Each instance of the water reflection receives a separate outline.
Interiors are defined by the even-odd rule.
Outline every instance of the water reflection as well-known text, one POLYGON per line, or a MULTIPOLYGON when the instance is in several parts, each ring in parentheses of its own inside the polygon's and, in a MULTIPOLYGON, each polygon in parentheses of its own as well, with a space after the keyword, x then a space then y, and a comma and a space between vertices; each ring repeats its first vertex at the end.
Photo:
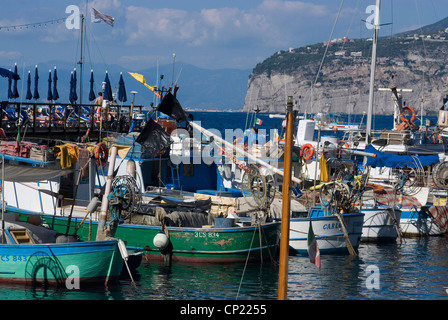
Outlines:
POLYGON ((313 265, 309 261, 307 257, 290 257, 289 288, 288 295, 290 299, 389 299, 397 300, 402 299, 447 299, 448 277, 447 269, 448 265, 448 259, 447 238, 427 237, 425 238, 405 239, 404 243, 378 244, 361 244, 359 248, 359 254, 355 257, 336 255, 322 256, 322 265, 321 272, 313 265), (375 274, 376 278, 372 278, 368 268, 376 270, 375 274), (375 280, 377 286, 370 285, 371 278, 375 280))
MULTIPOLYGON (((288 269, 288 299, 326 300, 355 299, 365 300, 372 299, 392 300, 409 299, 447 299, 448 279, 448 256, 447 239, 434 237, 405 239, 403 243, 377 244, 360 244, 358 256, 353 257, 346 255, 323 255, 321 273, 315 265, 311 264, 308 257, 290 255, 288 269), (368 286, 371 274, 367 272, 372 266, 378 269, 378 288, 368 286)), ((207 265, 202 264, 194 265, 173 264, 170 268, 160 264, 144 262, 133 275, 137 288, 133 287, 129 276, 123 275, 118 285, 83 287, 79 290, 44 288, 27 288, 1 284, 0 289, 0 299, 5 300, 181 300, 276 300, 278 293, 278 264, 274 263, 257 264, 207 265)))
POLYGON ((262 299, 276 299, 277 293, 277 287, 276 283, 278 275, 278 269, 275 264, 268 263, 262 266, 255 264, 250 264, 246 266, 244 264, 228 265, 174 265, 170 267, 165 267, 155 264, 146 264, 142 265, 139 271, 141 274, 141 282, 148 286, 148 290, 141 292, 141 298, 146 299, 220 299, 229 300, 262 299))

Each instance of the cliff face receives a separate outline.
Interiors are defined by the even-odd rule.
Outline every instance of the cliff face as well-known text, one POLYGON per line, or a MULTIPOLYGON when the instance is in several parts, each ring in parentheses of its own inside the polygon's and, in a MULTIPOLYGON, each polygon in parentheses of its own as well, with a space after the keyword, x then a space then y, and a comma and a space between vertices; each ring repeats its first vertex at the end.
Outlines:
MULTIPOLYGON (((329 112, 336 113, 362 114, 367 111, 369 95, 372 42, 368 40, 346 40, 342 42, 335 43, 330 46, 319 74, 317 74, 325 49, 324 44, 320 44, 278 52, 255 67, 249 79, 244 108, 245 111, 250 111, 257 107, 263 112, 284 113, 287 96, 293 96, 298 103, 299 113, 314 113, 324 110, 325 105, 330 106, 329 112)), ((379 39, 374 86, 374 114, 393 114, 393 101, 389 92, 379 92, 378 88, 389 88, 393 86, 404 89, 412 89, 413 93, 403 93, 403 100, 419 114, 422 109, 424 113, 434 112, 440 109, 443 97, 448 93, 448 67, 447 63, 448 43, 442 31, 430 37, 417 35, 379 39)))

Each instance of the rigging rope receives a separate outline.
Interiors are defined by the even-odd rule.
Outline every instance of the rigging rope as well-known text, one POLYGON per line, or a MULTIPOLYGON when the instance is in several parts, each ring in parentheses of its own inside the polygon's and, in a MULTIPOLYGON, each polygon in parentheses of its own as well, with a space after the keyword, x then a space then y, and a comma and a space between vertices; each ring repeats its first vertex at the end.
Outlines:
POLYGON ((341 12, 344 1, 345 0, 342 0, 339 8, 337 16, 335 21, 330 35, 329 40, 327 43, 327 45, 318 70, 316 76, 315 80, 311 87, 311 91, 309 103, 311 108, 312 103, 313 93, 313 91, 314 87, 317 82, 318 78, 319 80, 319 75, 327 53, 335 28, 341 12))
MULTIPOLYGON (((248 253, 244 267, 242 275, 240 281, 236 298, 237 301, 238 299, 242 283, 248 263, 251 250, 249 250, 248 253)), ((250 249, 252 249, 252 246, 257 229, 256 227, 254 230, 253 236, 251 242, 250 249)))
POLYGON ((31 27, 45 27, 50 24, 56 24, 65 22, 67 18, 65 17, 63 18, 62 18, 40 22, 25 24, 18 25, 4 26, 0 26, 0 31, 11 31, 27 29, 31 27))

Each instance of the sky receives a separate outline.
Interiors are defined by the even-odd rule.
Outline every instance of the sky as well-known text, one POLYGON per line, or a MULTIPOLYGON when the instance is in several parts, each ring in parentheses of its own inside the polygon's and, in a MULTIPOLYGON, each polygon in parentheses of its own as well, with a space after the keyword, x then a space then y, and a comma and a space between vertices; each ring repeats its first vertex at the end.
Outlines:
MULTIPOLYGON (((86 15, 85 24, 84 60, 108 64, 115 64, 134 70, 148 68, 180 61, 207 69, 232 68, 249 70, 279 50, 286 50, 325 41, 330 38, 334 26, 333 38, 348 36, 350 38, 371 37, 372 31, 363 20, 371 20, 372 12, 367 10, 376 0, 304 0, 300 1, 270 0, 98 0, 91 1, 63 0, 18 0, 14 1, 3 1, 0 16, 0 67, 11 68, 15 62, 19 65, 32 65, 48 61, 59 60, 75 63, 80 59, 81 30, 75 24, 70 6, 74 6, 86 15), (96 23, 91 22, 91 7, 115 19, 113 27, 104 22, 96 23)), ((381 24, 380 36, 417 28, 440 20, 448 16, 448 0, 382 0, 381 5, 381 24)))

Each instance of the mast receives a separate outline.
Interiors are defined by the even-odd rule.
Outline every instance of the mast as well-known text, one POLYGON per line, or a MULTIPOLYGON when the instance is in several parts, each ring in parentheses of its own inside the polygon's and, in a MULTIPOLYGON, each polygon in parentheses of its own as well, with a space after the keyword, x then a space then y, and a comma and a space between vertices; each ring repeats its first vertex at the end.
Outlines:
POLYGON ((172 79, 171 88, 173 94, 174 92, 174 75, 175 65, 175 61, 176 53, 173 53, 173 64, 172 79))
POLYGON ((286 134, 285 141, 284 164, 284 171, 282 191, 282 214, 280 247, 279 268, 278 300, 285 300, 287 296, 287 289, 289 241, 290 217, 290 186, 292 174, 292 156, 293 142, 294 126, 293 103, 293 97, 288 95, 287 104, 287 111, 286 134))
POLYGON ((83 75, 83 49, 84 31, 84 22, 85 18, 83 14, 81 14, 81 55, 80 60, 78 63, 80 66, 80 74, 79 93, 79 103, 81 106, 82 102, 82 87, 83 79, 82 81, 83 75))
POLYGON ((372 116, 373 110, 374 88, 374 83, 375 75, 377 47, 379 27, 379 18, 380 6, 381 0, 376 0, 375 14, 374 19, 374 28, 373 41, 372 52, 371 67, 370 82, 369 97, 367 118, 366 129, 366 144, 370 143, 371 134, 372 116))

